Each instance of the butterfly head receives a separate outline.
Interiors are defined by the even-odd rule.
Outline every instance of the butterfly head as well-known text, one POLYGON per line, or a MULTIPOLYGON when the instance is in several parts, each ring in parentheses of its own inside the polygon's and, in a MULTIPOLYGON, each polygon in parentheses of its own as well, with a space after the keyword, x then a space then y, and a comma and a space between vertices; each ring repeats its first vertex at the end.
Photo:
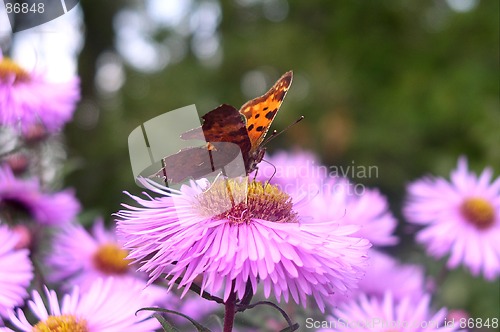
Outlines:
POLYGON ((261 146, 251 153, 250 158, 247 159, 245 167, 247 171, 247 174, 251 173, 257 169, 257 165, 261 162, 264 157, 266 151, 266 147, 261 146))

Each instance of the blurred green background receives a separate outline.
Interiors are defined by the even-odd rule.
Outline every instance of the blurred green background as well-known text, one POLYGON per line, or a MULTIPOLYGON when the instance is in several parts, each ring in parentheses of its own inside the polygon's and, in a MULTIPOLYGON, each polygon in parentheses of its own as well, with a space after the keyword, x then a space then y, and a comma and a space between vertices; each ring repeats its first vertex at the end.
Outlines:
MULTIPOLYGON (((194 103, 201 114, 224 102, 238 107, 248 100, 265 92, 281 74, 290 69, 294 71, 294 82, 273 125, 275 129, 282 129, 303 114, 306 118, 270 144, 269 151, 298 148, 314 150, 326 165, 374 165, 378 167, 378 178, 355 179, 372 187, 378 187, 389 199, 393 211, 400 221, 406 183, 428 173, 447 176, 461 154, 468 156, 473 170, 480 171, 487 165, 500 169, 499 41, 499 1, 470 0, 426 1, 300 1, 296 0, 172 1, 89 1, 81 1, 86 32, 85 44, 79 59, 79 69, 82 80, 83 98, 73 123, 66 128, 67 143, 74 170, 67 179, 70 186, 74 186, 84 207, 107 216, 118 210, 125 199, 122 190, 139 192, 133 181, 127 147, 127 137, 134 128, 157 115, 194 103)), ((441 292, 441 304, 468 310, 473 317, 499 317, 498 284, 472 278, 460 269, 450 277, 441 292)), ((414 261, 424 261, 431 273, 439 274, 437 265, 424 258, 421 251, 407 245, 411 239, 402 225, 399 230, 404 242, 394 251, 414 261)))

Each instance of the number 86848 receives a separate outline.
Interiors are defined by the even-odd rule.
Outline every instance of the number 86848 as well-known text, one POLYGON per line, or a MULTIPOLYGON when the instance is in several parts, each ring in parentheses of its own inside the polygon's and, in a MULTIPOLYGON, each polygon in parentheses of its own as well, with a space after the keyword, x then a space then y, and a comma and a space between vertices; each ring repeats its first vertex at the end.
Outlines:
POLYGON ((27 3, 7 3, 5 6, 7 13, 7 14, 16 13, 14 14, 23 13, 44 13, 45 9, 44 7, 44 3, 35 3, 31 4, 31 6, 27 3))

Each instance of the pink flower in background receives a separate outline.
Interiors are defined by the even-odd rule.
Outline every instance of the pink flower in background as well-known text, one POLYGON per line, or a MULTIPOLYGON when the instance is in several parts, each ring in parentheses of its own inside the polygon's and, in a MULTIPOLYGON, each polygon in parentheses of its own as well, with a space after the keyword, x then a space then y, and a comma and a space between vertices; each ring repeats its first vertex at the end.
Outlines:
POLYGON ((345 178, 332 177, 323 183, 320 192, 308 197, 310 203, 302 206, 300 212, 304 215, 312 215, 315 219, 336 221, 338 223, 344 225, 355 225, 359 226, 359 230, 355 234, 355 236, 368 239, 374 246, 381 246, 394 245, 399 241, 393 233, 397 225, 397 221, 389 210, 389 206, 386 198, 376 189, 369 189, 362 187, 356 187, 345 178))
POLYGON ((0 166, 0 212, 4 209, 9 209, 15 212, 21 212, 26 214, 40 224, 51 225, 63 224, 72 221, 80 211, 80 204, 76 198, 72 190, 66 190, 55 193, 45 193, 41 191, 38 179, 17 179, 10 168, 6 166, 0 166))
POLYGON ((467 160, 463 157, 459 159, 457 169, 451 172, 451 182, 441 178, 427 177, 414 182, 408 186, 408 200, 404 209, 404 213, 409 222, 424 226, 422 230, 417 233, 416 240, 425 246, 428 253, 437 258, 449 254, 448 267, 455 268, 461 263, 468 267, 472 274, 476 276, 482 272, 486 278, 491 280, 497 278, 500 274, 500 177, 492 182, 492 171, 489 167, 483 171, 479 177, 468 171, 467 160))
POLYGON ((95 279, 102 278, 109 276, 114 276, 116 282, 121 279, 137 279, 140 275, 134 272, 133 268, 128 264, 131 262, 125 259, 128 254, 127 250, 122 249, 113 232, 105 230, 102 218, 95 221, 91 235, 80 224, 69 224, 59 229, 53 239, 53 244, 50 252, 46 257, 46 264, 51 270, 49 278, 52 282, 63 282, 70 285, 78 285, 85 290, 95 279))
MULTIPOLYGON (((261 162, 258 167, 257 176, 257 180, 261 182, 269 181, 273 184, 277 186, 283 191, 294 194, 304 192, 318 192, 323 181, 328 178, 328 169, 320 163, 317 156, 311 152, 298 150, 293 152, 280 151, 272 155, 265 155, 266 162, 261 162)), ((253 174, 249 176, 253 178, 253 174)))
POLYGON ((365 277, 360 280, 359 287, 359 292, 364 293, 370 296, 377 296, 381 298, 387 291, 391 292, 394 299, 398 301, 406 297, 415 300, 419 299, 424 295, 426 282, 424 270, 422 266, 414 264, 402 264, 392 257, 375 250, 370 250, 369 255, 369 261, 365 277))
POLYGON ((358 225, 361 229, 354 235, 370 240, 373 245, 380 246, 394 245, 399 241, 393 233, 397 225, 397 221, 390 211, 387 200, 377 189, 367 189, 362 185, 353 183, 347 179, 340 176, 319 163, 317 158, 313 153, 305 152, 279 152, 268 158, 269 163, 260 163, 257 178, 264 182, 271 179, 271 183, 275 184, 281 189, 287 192, 296 194, 307 195, 306 199, 310 201, 308 205, 301 205, 307 209, 299 212, 304 216, 311 215, 316 219, 323 220, 335 220, 339 223, 347 225, 358 225))
POLYGON ((386 292, 382 298, 376 297, 368 297, 362 294, 357 300, 344 304, 338 308, 333 310, 333 315, 324 320, 331 325, 318 330, 322 332, 331 331, 401 331, 409 332, 430 331, 458 331, 458 324, 445 327, 446 309, 444 308, 440 309, 437 313, 433 313, 430 302, 430 296, 426 295, 421 298, 418 302, 414 302, 408 297, 396 300, 390 292, 386 292))
POLYGON ((80 205, 71 189, 55 193, 45 193, 41 191, 40 185, 38 179, 17 179, 8 166, 0 166, 0 214, 4 209, 8 209, 10 214, 20 212, 35 220, 38 223, 46 225, 54 225, 66 223, 74 219, 80 210, 80 205))
POLYGON ((249 183, 232 179, 211 184, 201 181, 175 191, 160 186, 150 181, 143 180, 143 186, 159 195, 156 199, 149 196, 145 199, 130 195, 140 206, 136 207, 123 204, 126 209, 117 213, 117 226, 125 247, 130 250, 129 258, 142 265, 140 270, 148 272, 152 281, 164 275, 173 277, 169 283, 173 288, 175 279, 180 278, 179 286, 186 292, 197 276, 202 276, 201 288, 214 295, 222 288, 225 301, 230 296, 232 282, 239 298, 243 297, 247 283, 251 282, 253 294, 257 291, 257 284, 262 283, 265 297, 269 297, 272 290, 277 300, 282 297, 288 302, 290 293, 295 302, 305 304, 307 294, 314 297, 320 309, 324 309, 324 299, 336 292, 342 293, 355 286, 362 273, 369 244, 367 240, 349 236, 358 228, 351 226, 340 226, 336 221, 324 220, 302 223, 302 216, 294 210, 301 202, 294 199, 274 186, 255 182, 249 183), (229 186, 232 200, 227 196, 229 186))
MULTIPOLYGON (((126 259, 128 252, 121 247, 114 232, 106 230, 102 219, 97 219, 94 224, 91 235, 79 224, 69 224, 59 229, 53 239, 51 251, 46 257, 45 262, 49 269, 48 279, 52 282, 62 283, 66 290, 77 284, 84 291, 88 290, 95 280, 100 278, 113 277, 114 284, 123 284, 124 288, 138 284, 142 288, 146 287, 147 274, 135 272, 136 268, 130 265, 130 261, 126 259)), ((174 305, 178 302, 174 295, 168 293, 166 288, 155 285, 151 285, 143 291, 145 297, 149 301, 148 305, 159 304, 161 303, 170 306, 174 305)))
POLYGON ((24 298, 28 297, 27 289, 33 277, 33 268, 29 256, 29 251, 25 249, 17 250, 15 248, 18 243, 19 239, 18 235, 11 231, 7 226, 0 223, 0 322, 2 316, 7 318, 7 311, 17 306, 22 305, 24 298))
POLYGON ((152 314, 145 311, 136 315, 136 311, 145 306, 140 292, 142 287, 134 287, 122 288, 115 285, 112 278, 105 279, 97 279, 87 292, 80 291, 76 286, 71 292, 63 296, 60 303, 55 292, 45 289, 45 295, 48 301, 46 305, 37 291, 33 291, 32 298, 29 302, 29 307, 32 313, 39 321, 33 324, 28 321, 25 314, 19 309, 9 315, 10 320, 15 327, 23 331, 83 331, 94 332, 153 331, 160 326, 155 319, 145 319, 152 314))
POLYGON ((426 282, 425 275, 422 265, 402 264, 392 257, 373 249, 369 251, 369 260, 365 276, 359 281, 358 288, 353 290, 350 294, 346 295, 334 294, 331 300, 332 305, 337 305, 342 302, 351 301, 356 298, 361 294, 369 296, 383 298, 384 294, 389 291, 397 302, 404 298, 409 298, 416 301, 422 297, 426 290, 426 282))
POLYGON ((80 99, 79 82, 77 78, 65 83, 55 83, 47 81, 41 73, 29 72, 21 67, 10 59, 3 57, 0 51, 0 126, 7 126, 24 130, 29 130, 30 127, 41 124, 50 132, 54 132, 60 130, 67 122, 71 120, 77 103, 80 99))

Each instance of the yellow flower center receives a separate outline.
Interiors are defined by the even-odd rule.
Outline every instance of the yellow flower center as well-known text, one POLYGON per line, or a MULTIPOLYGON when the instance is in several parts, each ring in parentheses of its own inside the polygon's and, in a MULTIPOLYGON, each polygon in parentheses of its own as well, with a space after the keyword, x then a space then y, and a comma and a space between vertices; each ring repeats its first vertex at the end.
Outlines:
POLYGON ((475 226, 479 229, 486 229, 490 227, 494 222, 495 218, 495 211, 491 203, 484 199, 480 198, 468 198, 461 204, 460 210, 464 218, 470 223, 475 226))
POLYGON ((44 321, 37 323, 33 328, 32 332, 87 332, 89 331, 86 320, 77 317, 73 315, 61 315, 59 316, 50 316, 44 321))
POLYGON ((250 223, 252 219, 261 219, 269 221, 282 223, 289 222, 297 222, 297 213, 293 211, 293 204, 289 195, 280 190, 277 186, 253 181, 249 183, 245 180, 241 181, 233 179, 222 179, 214 183, 211 187, 201 194, 197 196, 197 207, 203 216, 218 219, 226 218, 233 224, 237 224, 250 223))
POLYGON ((128 252, 115 244, 107 244, 101 245, 94 255, 93 260, 95 267, 102 272, 110 275, 123 274, 127 272, 129 268, 129 264, 131 261, 126 259, 128 252))
POLYGON ((26 71, 16 63, 10 59, 4 57, 0 62, 0 81, 7 81, 14 77, 14 83, 29 81, 30 77, 29 73, 26 71))

